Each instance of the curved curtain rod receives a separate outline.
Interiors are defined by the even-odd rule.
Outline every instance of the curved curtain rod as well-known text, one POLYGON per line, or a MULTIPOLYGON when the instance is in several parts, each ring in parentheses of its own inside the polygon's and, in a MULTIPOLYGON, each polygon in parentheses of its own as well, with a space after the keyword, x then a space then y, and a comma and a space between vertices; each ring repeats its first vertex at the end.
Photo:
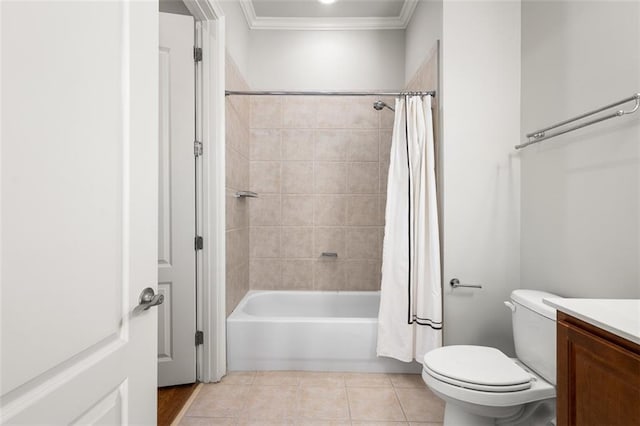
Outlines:
POLYGON ((226 90, 224 96, 237 95, 268 96, 428 96, 426 95, 436 96, 436 91, 415 91, 393 92, 343 92, 321 91, 242 91, 226 90))

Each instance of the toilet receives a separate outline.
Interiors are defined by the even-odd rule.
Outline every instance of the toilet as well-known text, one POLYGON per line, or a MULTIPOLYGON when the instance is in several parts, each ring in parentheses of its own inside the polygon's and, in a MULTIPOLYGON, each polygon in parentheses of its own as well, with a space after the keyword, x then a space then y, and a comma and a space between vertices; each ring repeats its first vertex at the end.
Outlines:
POLYGON ((509 301, 503 302, 512 312, 513 334, 517 358, 510 358, 497 349, 483 346, 462 345, 446 346, 428 352, 424 357, 422 377, 429 388, 445 402, 444 426, 478 426, 483 425, 543 426, 555 425, 556 343, 556 310, 543 303, 543 298, 560 297, 546 292, 522 289, 513 291, 509 301))

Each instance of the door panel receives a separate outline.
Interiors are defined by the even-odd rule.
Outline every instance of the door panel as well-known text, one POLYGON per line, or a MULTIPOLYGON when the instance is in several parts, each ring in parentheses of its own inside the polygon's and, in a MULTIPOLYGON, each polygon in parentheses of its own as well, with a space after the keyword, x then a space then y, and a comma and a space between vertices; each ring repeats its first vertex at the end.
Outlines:
POLYGON ((159 290, 165 297, 165 307, 159 310, 158 359, 158 386, 165 386, 196 382, 196 351, 194 338, 196 329, 195 307, 196 271, 194 246, 195 226, 195 165, 193 145, 195 138, 195 101, 193 49, 194 39, 194 21, 192 17, 165 13, 160 13, 159 84, 159 211, 158 282, 159 290))
POLYGON ((156 311, 133 312, 143 287, 155 287, 157 159, 157 79, 157 10, 151 2, 11 2, 2 2, 2 336, 1 368, 2 422, 51 424, 93 421, 155 422, 155 389, 156 311))

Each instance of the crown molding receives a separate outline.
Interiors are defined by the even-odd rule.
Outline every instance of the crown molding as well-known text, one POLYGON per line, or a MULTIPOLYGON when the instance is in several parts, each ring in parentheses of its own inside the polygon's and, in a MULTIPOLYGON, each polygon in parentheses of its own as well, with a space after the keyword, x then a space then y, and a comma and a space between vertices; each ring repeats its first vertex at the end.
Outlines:
POLYGON ((362 17, 340 18, 298 18, 284 17, 280 18, 272 17, 257 17, 251 0, 240 0, 240 4, 249 29, 256 30, 383 30, 406 29, 417 5, 417 0, 406 0, 398 17, 362 17))

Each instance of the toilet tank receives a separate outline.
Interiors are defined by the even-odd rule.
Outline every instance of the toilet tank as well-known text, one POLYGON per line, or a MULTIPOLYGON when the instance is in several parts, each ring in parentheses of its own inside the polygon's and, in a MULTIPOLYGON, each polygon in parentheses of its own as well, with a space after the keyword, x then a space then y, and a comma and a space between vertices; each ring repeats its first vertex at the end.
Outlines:
POLYGON ((506 303, 512 310, 512 324, 516 355, 521 362, 541 376, 551 384, 556 385, 556 309, 543 303, 543 299, 561 297, 550 293, 539 291, 522 289, 513 291, 511 295, 511 303, 506 303))

